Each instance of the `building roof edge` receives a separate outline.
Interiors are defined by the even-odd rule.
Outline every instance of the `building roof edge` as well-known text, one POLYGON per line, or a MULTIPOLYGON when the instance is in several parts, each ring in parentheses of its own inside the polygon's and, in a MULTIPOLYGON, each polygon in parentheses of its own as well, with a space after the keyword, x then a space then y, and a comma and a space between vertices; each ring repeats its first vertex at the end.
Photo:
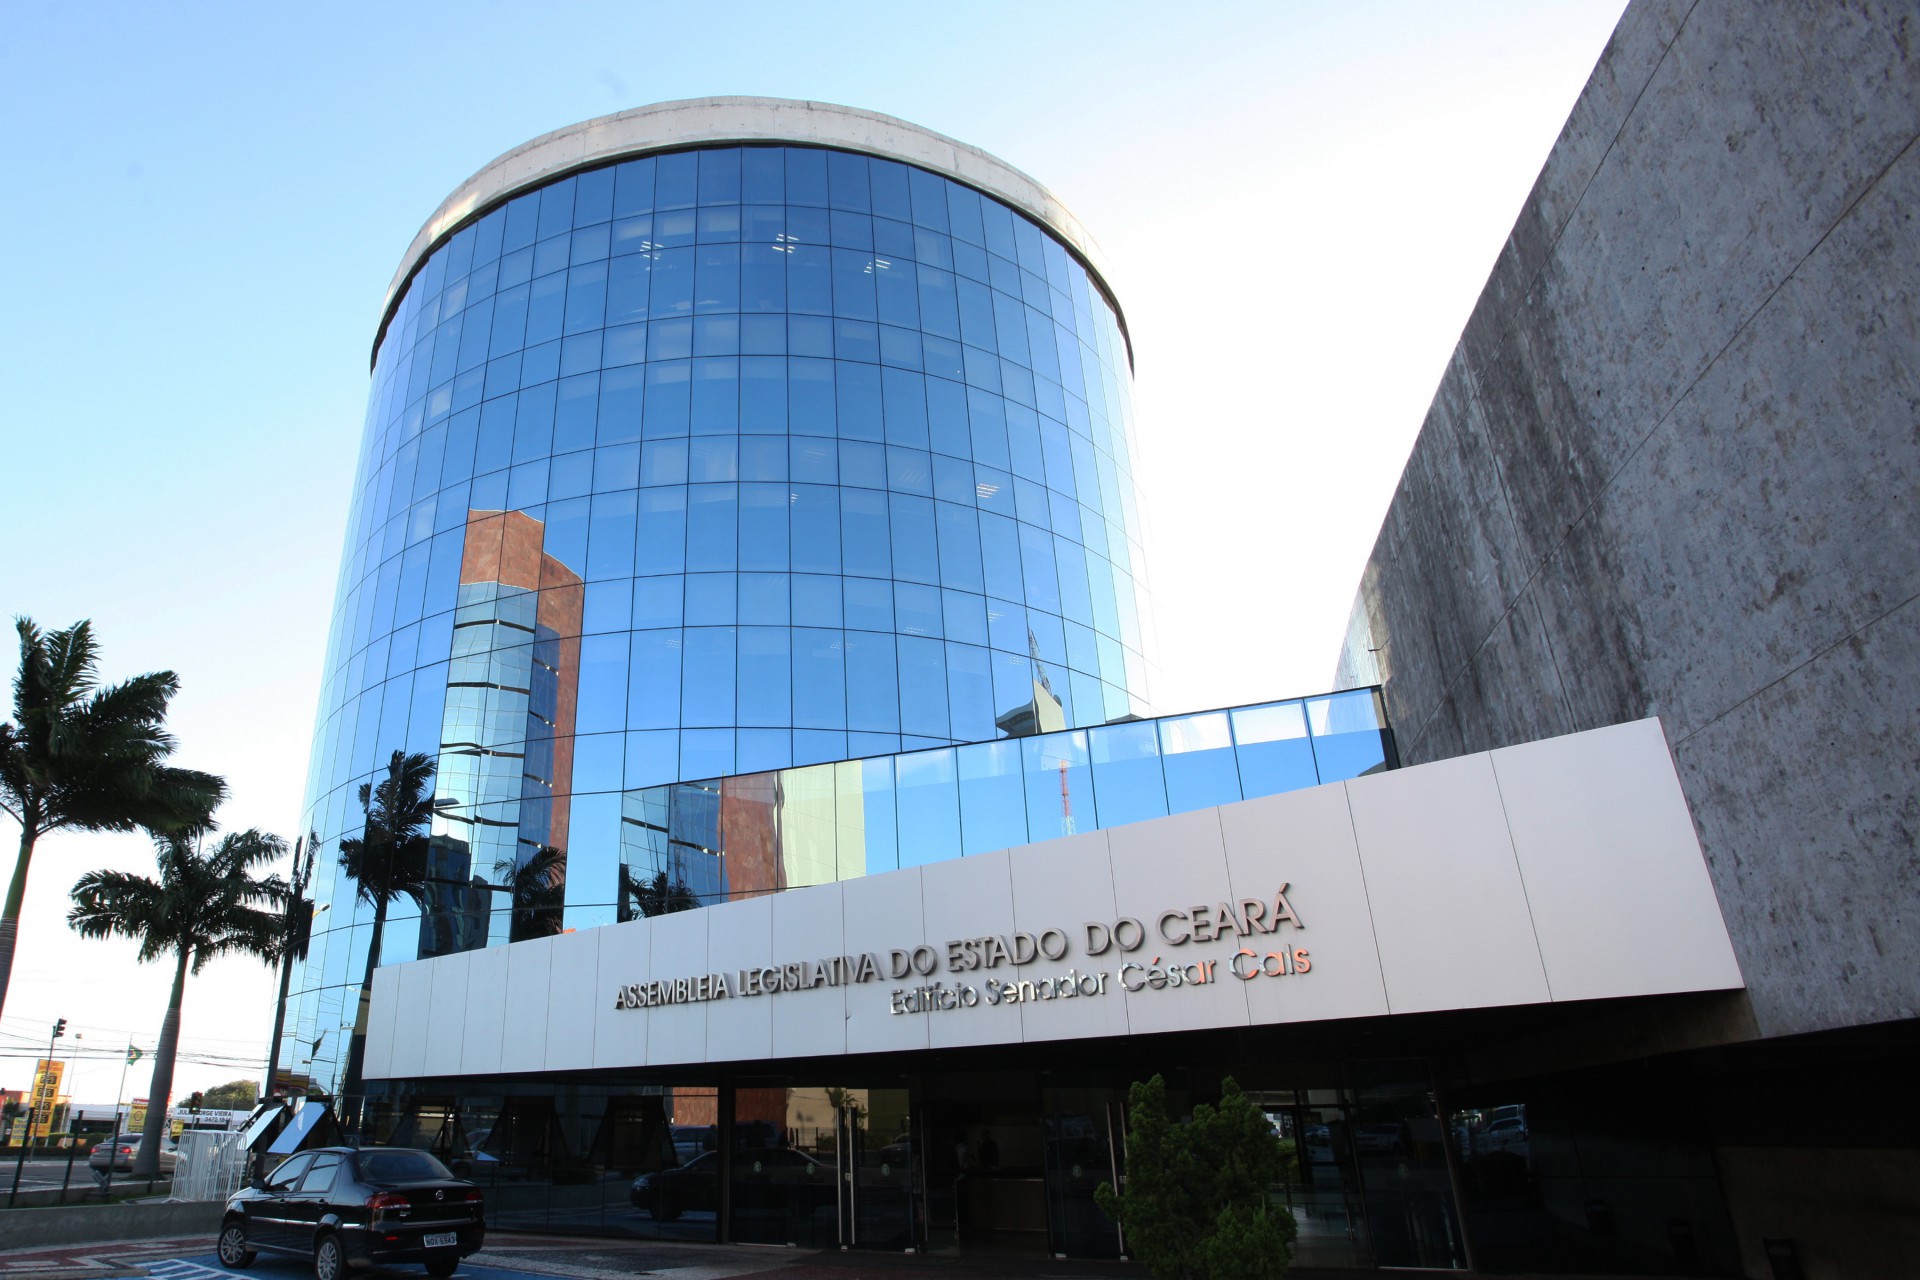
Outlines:
POLYGON ((833 103, 749 96, 718 96, 649 104, 562 127, 513 148, 482 167, 446 198, 414 236, 386 292, 374 345, 374 356, 408 280, 434 248, 477 216, 513 196, 574 172, 623 158, 701 146, 735 143, 780 143, 832 147, 910 164, 972 187, 1015 208, 1048 229, 1083 263, 1114 310, 1131 355, 1125 320, 1098 244, 1063 203, 1035 179, 976 147, 891 116, 833 103))

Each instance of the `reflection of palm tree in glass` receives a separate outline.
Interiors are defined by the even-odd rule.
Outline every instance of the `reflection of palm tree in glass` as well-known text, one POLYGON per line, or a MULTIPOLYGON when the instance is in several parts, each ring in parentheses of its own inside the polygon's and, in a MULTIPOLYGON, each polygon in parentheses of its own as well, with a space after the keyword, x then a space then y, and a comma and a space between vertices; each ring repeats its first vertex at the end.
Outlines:
POLYGON ((623 863, 620 869, 620 880, 616 920, 623 922, 639 918, 651 918, 674 912, 696 909, 702 905, 700 898, 682 879, 676 877, 671 880, 665 870, 656 872, 650 877, 645 877, 623 863))
POLYGON ((357 884, 357 898, 374 906, 374 918, 342 1093, 351 1096, 360 1090, 373 971, 379 964, 388 905, 402 894, 422 903, 428 881, 429 826, 437 805, 431 792, 436 765, 427 755, 394 751, 385 777, 378 784, 362 783, 358 795, 366 815, 362 836, 340 841, 340 869, 357 884))
POLYGON ((495 865, 495 873, 506 885, 492 887, 497 891, 511 894, 509 942, 558 935, 563 929, 564 894, 567 862, 565 851, 549 846, 540 846, 531 858, 517 866, 504 861, 495 865))

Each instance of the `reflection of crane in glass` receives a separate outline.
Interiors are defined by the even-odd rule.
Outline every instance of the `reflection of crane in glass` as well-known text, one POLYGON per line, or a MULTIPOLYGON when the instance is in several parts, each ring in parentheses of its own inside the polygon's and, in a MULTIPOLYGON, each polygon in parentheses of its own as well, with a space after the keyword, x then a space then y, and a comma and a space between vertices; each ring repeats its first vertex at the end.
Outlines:
POLYGON ((1062 814, 1062 835, 1070 835, 1076 832, 1075 820, 1072 813, 1071 798, 1068 779, 1068 764, 1065 758, 1061 758, 1058 763, 1062 814))

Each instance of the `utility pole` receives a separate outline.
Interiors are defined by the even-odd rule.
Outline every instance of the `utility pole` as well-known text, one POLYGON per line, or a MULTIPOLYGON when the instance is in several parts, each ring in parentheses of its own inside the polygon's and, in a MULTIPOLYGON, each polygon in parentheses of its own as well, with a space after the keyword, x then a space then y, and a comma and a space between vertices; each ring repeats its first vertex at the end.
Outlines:
MULTIPOLYGON (((36 1099, 29 1108, 25 1135, 17 1162, 15 1174, 8 1201, 8 1208, 14 1207, 38 1116, 38 1107, 36 1099)), ((49 1069, 47 1074, 51 1077, 56 1040, 65 1035, 66 1018, 59 1018, 52 1027, 47 1058, 49 1069)), ((41 1082, 36 1077, 36 1086, 41 1082)))

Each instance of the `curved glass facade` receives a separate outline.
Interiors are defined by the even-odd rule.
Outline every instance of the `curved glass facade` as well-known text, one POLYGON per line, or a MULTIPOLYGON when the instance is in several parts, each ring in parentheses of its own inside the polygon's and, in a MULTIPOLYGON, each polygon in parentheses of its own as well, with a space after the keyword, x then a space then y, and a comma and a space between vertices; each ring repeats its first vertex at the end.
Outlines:
MULTIPOLYGON (((974 189, 901 163, 821 147, 741 146, 643 156, 562 178, 488 209, 433 250, 406 285, 380 336, 311 764, 307 826, 319 848, 312 947, 294 982, 279 1064, 331 1092, 341 1087, 370 955, 391 963, 615 921, 662 875, 651 797, 673 784, 1077 729, 1148 714, 1125 340, 1114 310, 1082 264, 1038 224, 974 189), (380 861, 361 788, 380 784, 396 751, 433 762, 431 838, 380 861)), ((897 841, 865 847, 863 872, 900 864, 897 841)))

